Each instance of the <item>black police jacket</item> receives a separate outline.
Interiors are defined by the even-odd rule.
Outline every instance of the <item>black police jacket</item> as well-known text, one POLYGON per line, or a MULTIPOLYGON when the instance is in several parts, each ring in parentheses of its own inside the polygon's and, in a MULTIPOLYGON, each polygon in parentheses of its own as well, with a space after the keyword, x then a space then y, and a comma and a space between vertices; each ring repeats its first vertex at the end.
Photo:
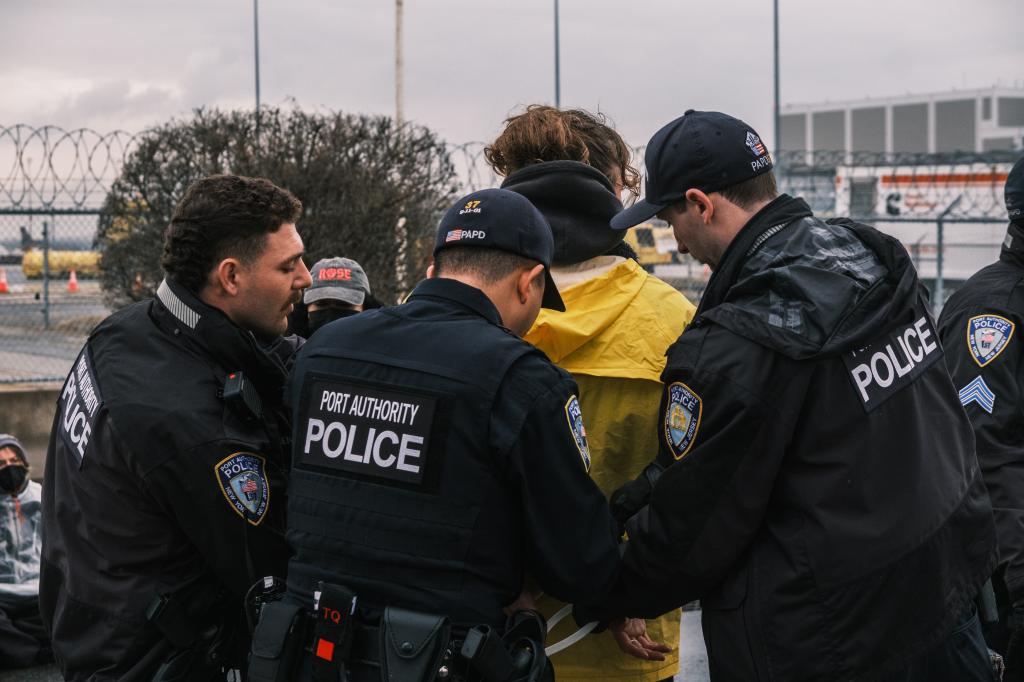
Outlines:
POLYGON ((373 619, 387 605, 447 615, 456 623, 504 625, 503 608, 518 596, 527 572, 543 590, 566 601, 594 600, 608 589, 618 573, 617 531, 603 496, 588 475, 589 455, 574 381, 536 349, 503 328, 497 310, 482 292, 453 279, 430 279, 419 284, 404 305, 364 313, 328 324, 316 333, 298 354, 290 390, 295 411, 293 458, 289 487, 288 538, 295 552, 288 571, 289 597, 311 608, 318 580, 344 585, 357 594, 366 617, 373 619))
POLYGON ((1020 338, 1024 309, 1024 230, 1011 224, 998 261, 982 269, 968 280, 946 303, 939 320, 939 332, 946 351, 946 361, 961 401, 973 425, 978 459, 993 505, 997 531, 1002 576, 1012 602, 1024 601, 1024 361, 1024 347, 1020 338))
POLYGON ((621 577, 603 615, 653 616, 700 597, 712 680, 716 682, 762 680, 867 680, 897 668, 942 639, 964 615, 993 564, 994 532, 990 506, 978 471, 970 428, 942 362, 942 353, 915 270, 899 242, 869 227, 842 220, 826 223, 813 217, 805 202, 782 195, 754 216, 729 246, 704 295, 695 320, 668 351, 659 456, 668 466, 655 485, 650 504, 630 521, 621 577))
POLYGON ((52 635, 54 651, 67 680, 149 680, 159 663, 207 627, 220 624, 229 642, 241 615, 241 601, 249 586, 263 575, 283 575, 288 555, 283 535, 285 458, 279 436, 291 434, 281 407, 287 361, 296 345, 281 338, 269 349, 173 282, 162 283, 156 299, 137 303, 111 315, 93 331, 62 388, 48 449, 43 494, 43 537, 40 600, 42 614, 52 635), (262 401, 263 418, 253 418, 242 409, 230 407, 220 396, 227 373, 242 371, 262 401), (172 595, 161 621, 171 637, 146 618, 146 610, 161 595, 172 595))

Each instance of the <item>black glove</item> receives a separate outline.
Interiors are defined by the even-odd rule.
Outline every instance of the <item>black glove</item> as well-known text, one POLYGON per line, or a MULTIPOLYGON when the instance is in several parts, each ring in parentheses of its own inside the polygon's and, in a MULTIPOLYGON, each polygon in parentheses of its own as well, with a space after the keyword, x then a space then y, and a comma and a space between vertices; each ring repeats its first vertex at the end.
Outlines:
POLYGON ((628 482, 612 493, 609 503, 613 515, 619 525, 620 534, 623 532, 627 521, 649 503, 654 486, 664 469, 658 462, 654 461, 649 464, 636 478, 628 482))

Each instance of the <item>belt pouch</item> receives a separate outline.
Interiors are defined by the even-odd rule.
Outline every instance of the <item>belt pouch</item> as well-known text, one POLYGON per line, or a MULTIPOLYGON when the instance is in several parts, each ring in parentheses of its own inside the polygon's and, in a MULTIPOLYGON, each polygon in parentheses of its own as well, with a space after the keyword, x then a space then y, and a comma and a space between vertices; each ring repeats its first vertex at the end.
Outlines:
POLYGON ((354 619, 357 598, 355 594, 345 587, 320 581, 318 585, 319 596, 316 603, 316 607, 311 666, 312 679, 318 682, 338 682, 347 680, 346 665, 350 657, 354 627, 354 619))
POLYGON ((303 610, 299 606, 279 601, 266 603, 261 608, 259 621, 253 634, 252 652, 249 664, 248 679, 252 682, 287 682, 292 679, 298 657, 303 645, 303 610))
POLYGON ((381 642, 381 682, 428 682, 434 680, 449 640, 450 626, 447 617, 416 612, 388 606, 384 612, 380 630, 381 642))
POLYGON ((485 625, 478 625, 467 632, 461 651, 461 656, 468 661, 470 669, 476 672, 484 682, 506 682, 513 679, 514 671, 513 661, 502 638, 491 628, 485 625))

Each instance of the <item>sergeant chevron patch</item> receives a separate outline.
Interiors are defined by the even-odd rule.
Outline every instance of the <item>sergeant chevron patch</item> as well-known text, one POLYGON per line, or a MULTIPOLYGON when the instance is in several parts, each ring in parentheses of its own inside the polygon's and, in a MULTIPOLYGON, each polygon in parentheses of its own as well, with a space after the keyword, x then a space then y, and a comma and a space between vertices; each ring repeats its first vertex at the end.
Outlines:
POLYGON ((967 325, 967 344, 973 358, 980 367, 984 367, 996 359, 1009 343, 1012 337, 1014 329, 1014 323, 1001 316, 988 314, 976 316, 969 319, 967 325))
POLYGON ((961 404, 965 407, 972 402, 977 403, 982 409, 991 414, 994 408, 994 403, 996 396, 987 385, 982 376, 978 376, 958 391, 961 404))

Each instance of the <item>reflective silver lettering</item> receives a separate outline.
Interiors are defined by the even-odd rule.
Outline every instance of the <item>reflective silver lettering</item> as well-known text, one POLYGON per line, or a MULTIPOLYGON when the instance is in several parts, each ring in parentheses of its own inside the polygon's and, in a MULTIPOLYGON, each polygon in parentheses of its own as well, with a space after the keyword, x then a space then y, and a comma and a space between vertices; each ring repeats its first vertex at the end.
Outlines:
POLYGON ((345 460, 362 463, 362 455, 357 454, 353 454, 353 449, 357 433, 357 425, 351 425, 347 433, 347 442, 344 457, 345 460))
POLYGON ((384 457, 381 456, 382 450, 382 445, 386 439, 396 446, 400 442, 397 434, 392 431, 383 431, 377 437, 373 446, 373 458, 375 463, 382 468, 387 468, 393 465, 397 458, 393 453, 384 457))
POLYGON ((931 331, 926 328, 926 318, 922 316, 915 324, 915 328, 924 350, 924 354, 927 355, 934 351, 939 346, 934 342, 929 342, 928 339, 931 335, 931 331))
POLYGON ((897 358, 894 349, 890 343, 886 348, 890 359, 898 377, 902 377, 910 373, 914 366, 914 364, 909 362, 906 366, 902 366, 897 358))
POLYGON ((919 362, 924 358, 925 353, 920 344, 920 340, 914 327, 910 327, 905 330, 902 338, 908 350, 909 355, 915 363, 919 362), (916 339, 918 343, 916 348, 909 342, 912 338, 916 339))
POLYGON ((870 363, 873 376, 875 381, 879 386, 884 388, 890 386, 894 377, 894 371, 890 361, 887 355, 881 352, 875 352, 872 356, 870 363), (887 372, 887 377, 883 380, 879 373, 878 366, 880 364, 885 365, 887 372))
POLYGON ((83 423, 84 425, 80 437, 77 441, 77 447, 80 457, 84 457, 86 447, 87 447, 91 430, 90 425, 84 421, 84 415, 83 417, 83 423))
POLYGON ((408 434, 403 434, 399 451, 397 468, 412 473, 418 473, 420 469, 419 464, 409 464, 406 460, 410 458, 419 458, 421 454, 421 450, 410 448, 410 444, 422 445, 424 438, 408 434))
POLYGON ((326 457, 334 459, 341 455, 344 448, 351 439, 344 426, 339 422, 332 422, 325 430, 323 436, 323 450, 326 457), (330 441, 332 433, 338 433, 338 443, 337 447, 331 448, 330 441))
POLYGON ((304 449, 304 454, 309 454, 311 442, 321 440, 324 433, 324 423, 322 420, 310 418, 307 425, 307 432, 304 449))
POLYGON ((868 395, 865 389, 871 382, 872 376, 871 371, 867 364, 862 364, 855 367, 852 372, 855 382, 862 396, 862 400, 866 403, 869 399, 868 395))

